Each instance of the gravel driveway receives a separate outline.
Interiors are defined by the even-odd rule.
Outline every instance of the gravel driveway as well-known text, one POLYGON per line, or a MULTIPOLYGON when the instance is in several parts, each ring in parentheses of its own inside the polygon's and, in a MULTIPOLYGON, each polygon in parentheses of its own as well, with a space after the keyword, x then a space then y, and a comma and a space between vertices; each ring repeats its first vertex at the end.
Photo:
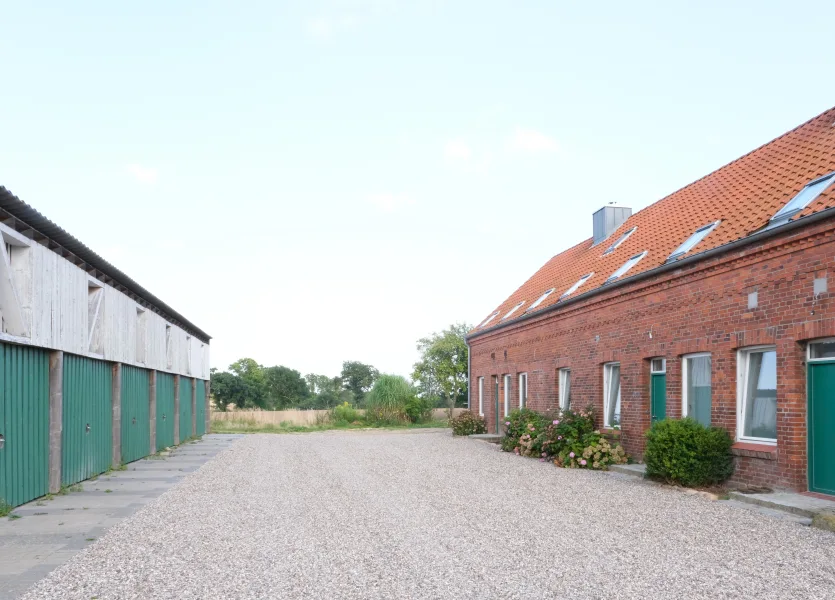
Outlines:
POLYGON ((299 435, 252 435, 241 440, 36 585, 24 598, 128 599, 281 598, 570 598, 677 598, 835 598, 835 535, 674 491, 600 473, 569 470, 499 452, 495 445, 450 437, 448 433, 331 432, 299 435))

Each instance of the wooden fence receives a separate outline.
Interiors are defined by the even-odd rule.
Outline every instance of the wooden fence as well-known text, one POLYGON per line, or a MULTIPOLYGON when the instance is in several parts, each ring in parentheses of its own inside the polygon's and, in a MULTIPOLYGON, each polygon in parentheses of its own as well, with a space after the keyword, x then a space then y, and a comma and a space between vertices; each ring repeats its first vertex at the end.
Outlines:
MULTIPOLYGON (((326 422, 329 417, 330 411, 326 410, 295 410, 273 411, 251 411, 242 410, 225 412, 211 411, 211 420, 224 421, 233 421, 263 424, 271 424, 278 425, 283 422, 288 422, 294 425, 305 426, 326 422)), ((443 420, 447 418, 448 409, 433 409, 433 420, 443 420)), ((457 408, 453 410, 453 416, 457 416, 467 409, 457 408)), ((358 410, 359 414, 364 414, 364 410, 358 410)))

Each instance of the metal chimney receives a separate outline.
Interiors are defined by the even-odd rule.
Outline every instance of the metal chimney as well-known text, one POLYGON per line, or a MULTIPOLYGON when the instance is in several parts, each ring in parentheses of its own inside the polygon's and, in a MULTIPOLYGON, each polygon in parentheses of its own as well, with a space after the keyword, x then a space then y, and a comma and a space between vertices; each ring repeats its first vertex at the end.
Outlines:
POLYGON ((615 202, 611 202, 593 214, 593 244, 597 244, 604 240, 632 215, 632 208, 617 205, 615 202))

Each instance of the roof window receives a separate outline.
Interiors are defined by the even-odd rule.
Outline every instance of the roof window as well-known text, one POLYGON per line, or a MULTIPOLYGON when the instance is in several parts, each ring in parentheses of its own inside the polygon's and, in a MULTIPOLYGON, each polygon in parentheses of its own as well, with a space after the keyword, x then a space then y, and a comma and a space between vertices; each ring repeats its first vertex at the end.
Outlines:
POLYGON ((564 292, 560 298, 561 300, 569 296, 574 292, 581 286, 590 278, 594 275, 594 271, 582 277, 565 292, 564 292))
POLYGON ((542 294, 526 311, 526 312, 530 311, 534 309, 538 306, 551 294, 555 291, 555 288, 551 288, 542 294))
POLYGON ((524 300, 517 303, 503 318, 502 316, 502 320, 506 320, 507 319, 519 308, 526 302, 524 300))
POLYGON ((604 256, 611 253, 628 238, 631 234, 635 232, 637 228, 637 225, 627 231, 618 238, 619 239, 609 246, 603 254, 604 256))
POLYGON ((604 285, 616 280, 625 274, 643 258, 647 255, 647 251, 635 255, 628 260, 604 282, 604 285))
POLYGON ((668 257, 667 262, 671 262, 676 260, 691 250, 703 240, 721 221, 716 221, 716 222, 706 225, 700 228, 689 237, 668 257))
POLYGON ((790 201, 771 218, 769 227, 773 227, 785 224, 793 217, 799 213, 821 194, 831 184, 835 181, 835 172, 818 178, 812 181, 808 184, 790 201))
POLYGON ((492 321, 499 313, 497 310, 496 312, 492 313, 488 318, 479 325, 479 328, 484 327, 492 321))

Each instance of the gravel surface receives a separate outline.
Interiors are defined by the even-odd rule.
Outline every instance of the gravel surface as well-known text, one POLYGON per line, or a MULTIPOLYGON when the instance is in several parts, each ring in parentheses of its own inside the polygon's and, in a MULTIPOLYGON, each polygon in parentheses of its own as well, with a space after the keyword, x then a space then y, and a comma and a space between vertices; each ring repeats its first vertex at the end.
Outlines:
POLYGON ((41 581, 24 598, 74 599, 335 598, 495 598, 546 599, 835 598, 835 535, 742 510, 673 490, 600 473, 558 469, 550 464, 499 452, 495 445, 450 437, 449 433, 331 432, 299 435, 253 435, 244 438, 41 581))

